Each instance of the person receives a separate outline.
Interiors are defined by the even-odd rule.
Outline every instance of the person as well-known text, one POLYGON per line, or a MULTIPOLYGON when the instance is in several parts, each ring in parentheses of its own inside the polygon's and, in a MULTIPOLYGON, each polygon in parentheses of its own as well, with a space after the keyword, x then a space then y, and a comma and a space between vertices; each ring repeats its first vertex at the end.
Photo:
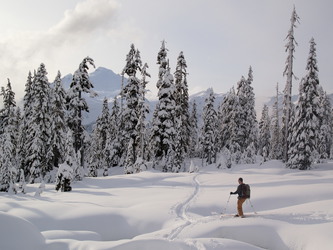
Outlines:
POLYGON ((244 218, 244 216, 242 206, 246 199, 247 199, 246 195, 244 191, 245 185, 243 181, 243 178, 240 177, 238 180, 239 186, 238 186, 236 191, 234 192, 230 192, 230 195, 238 194, 238 198, 237 205, 238 214, 235 215, 235 217, 239 217, 244 218))

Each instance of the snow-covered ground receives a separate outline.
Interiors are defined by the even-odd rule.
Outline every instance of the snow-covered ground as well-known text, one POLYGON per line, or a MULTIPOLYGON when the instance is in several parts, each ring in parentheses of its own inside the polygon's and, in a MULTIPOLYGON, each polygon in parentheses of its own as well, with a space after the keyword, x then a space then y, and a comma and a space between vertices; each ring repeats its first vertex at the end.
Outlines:
POLYGON ((145 249, 171 250, 180 249, 196 249, 200 250, 219 249, 309 249, 333 249, 333 162, 319 165, 309 171, 304 171, 285 169, 280 161, 271 161, 262 165, 239 165, 230 169, 217 169, 213 166, 199 167, 199 171, 194 173, 163 173, 151 170, 134 175, 123 175, 120 168, 112 168, 110 177, 88 178, 74 184, 71 192, 56 192, 53 185, 47 184, 40 197, 34 197, 38 185, 28 185, 28 193, 15 195, 0 192, 0 249, 51 250, 79 249, 84 250, 116 249, 120 250, 145 249), (245 218, 232 218, 236 211, 236 196, 231 196, 228 203, 230 191, 236 191, 238 177, 243 177, 245 183, 251 184, 252 198, 244 204, 245 218), (226 213, 221 219, 220 212, 226 213))

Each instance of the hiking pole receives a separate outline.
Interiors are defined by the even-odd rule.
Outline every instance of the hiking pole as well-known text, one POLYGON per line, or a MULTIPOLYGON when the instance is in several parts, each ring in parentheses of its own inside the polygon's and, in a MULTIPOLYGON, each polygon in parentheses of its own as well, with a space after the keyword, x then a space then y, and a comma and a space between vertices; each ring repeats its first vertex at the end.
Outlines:
POLYGON ((254 208, 250 199, 248 199, 253 210, 254 214, 258 214, 257 213, 254 208))
POLYGON ((228 204, 231 196, 231 194, 230 194, 225 207, 224 210, 224 212, 223 210, 221 214, 225 214, 227 209, 228 204))

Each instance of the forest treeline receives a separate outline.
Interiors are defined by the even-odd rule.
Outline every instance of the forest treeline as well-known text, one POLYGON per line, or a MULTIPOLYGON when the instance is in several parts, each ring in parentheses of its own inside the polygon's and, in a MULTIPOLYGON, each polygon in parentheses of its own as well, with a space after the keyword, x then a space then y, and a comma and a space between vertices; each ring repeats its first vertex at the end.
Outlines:
POLYGON ((158 101, 154 110, 150 110, 145 96, 147 83, 150 76, 147 64, 141 61, 140 51, 132 44, 127 55, 122 75, 127 78, 127 83, 123 85, 118 97, 114 98, 111 110, 107 98, 104 99, 102 112, 97 119, 92 132, 88 133, 82 122, 84 112, 90 112, 85 97, 87 92, 92 97, 96 95, 88 73, 89 67, 94 67, 94 59, 85 57, 73 75, 69 90, 64 90, 60 71, 53 82, 48 82, 46 66, 42 63, 36 71, 28 74, 22 108, 16 106, 15 95, 9 79, 6 87, 2 87, 3 108, 0 112, 0 191, 16 192, 27 183, 52 182, 60 183, 63 176, 71 180, 81 180, 85 176, 96 177, 100 171, 106 177, 113 166, 123 167, 125 174, 137 173, 150 167, 166 172, 184 172, 186 160, 196 157, 202 158, 206 164, 216 163, 229 168, 234 164, 245 163, 255 163, 259 156, 264 161, 271 159, 283 160, 289 168, 310 169, 313 163, 324 161, 333 156, 332 137, 332 109, 329 99, 319 83, 315 40, 311 38, 309 55, 306 64, 307 73, 299 82, 299 98, 297 104, 291 103, 291 91, 294 74, 292 70, 295 47, 294 30, 298 17, 294 8, 291 20, 291 27, 288 32, 286 49, 288 53, 285 71, 287 81, 283 94, 283 110, 279 108, 279 92, 277 88, 276 100, 271 112, 265 104, 260 120, 257 120, 255 109, 255 97, 252 85, 253 73, 251 66, 246 77, 241 77, 235 89, 233 86, 216 109, 214 93, 212 89, 205 102, 203 110, 198 111, 195 101, 191 106, 189 102, 187 75, 187 63, 183 52, 179 53, 175 70, 171 71, 167 54, 167 50, 164 40, 157 55, 157 62, 159 66, 157 86, 158 90, 158 101), (148 112, 153 112, 153 119, 148 122, 147 117, 148 112), (202 124, 198 124, 198 112, 202 117, 202 124))

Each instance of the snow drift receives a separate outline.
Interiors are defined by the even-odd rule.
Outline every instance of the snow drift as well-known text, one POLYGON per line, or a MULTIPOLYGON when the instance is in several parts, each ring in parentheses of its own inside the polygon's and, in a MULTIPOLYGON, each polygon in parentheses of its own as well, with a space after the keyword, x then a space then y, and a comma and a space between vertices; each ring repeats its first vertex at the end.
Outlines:
POLYGON ((134 249, 208 249, 331 249, 333 242, 331 231, 333 227, 333 163, 317 165, 311 171, 287 170, 280 161, 272 161, 262 164, 238 165, 230 169, 217 169, 215 165, 201 167, 199 160, 195 165, 199 172, 189 173, 163 173, 151 170, 137 174, 123 175, 121 168, 112 168, 109 177, 86 178, 82 181, 73 184, 72 192, 55 192, 54 185, 46 184, 44 191, 39 198, 34 196, 39 184, 27 185, 27 194, 10 195, 6 193, 0 193, 0 249, 32 249, 37 250, 94 249, 98 250, 105 249, 129 250, 134 249), (251 202, 244 203, 245 218, 232 218, 236 211, 236 196, 231 196, 228 203, 229 192, 236 190, 238 177, 243 177, 245 182, 251 184, 251 202), (222 210, 225 214, 220 217, 222 210))

